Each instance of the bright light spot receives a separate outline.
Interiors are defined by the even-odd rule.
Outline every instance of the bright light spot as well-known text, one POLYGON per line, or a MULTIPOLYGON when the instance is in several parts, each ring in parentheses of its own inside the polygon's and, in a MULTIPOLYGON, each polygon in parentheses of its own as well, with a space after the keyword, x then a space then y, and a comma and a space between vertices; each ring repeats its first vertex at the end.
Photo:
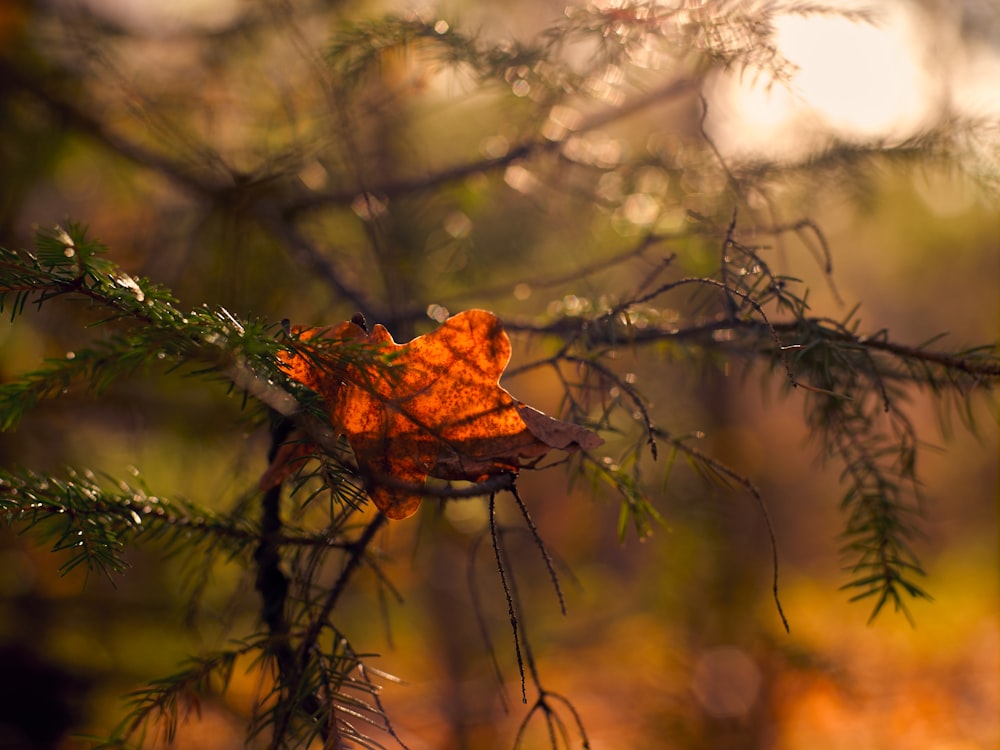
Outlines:
POLYGON ((575 295, 565 295, 562 300, 562 307, 567 315, 579 315, 590 311, 591 307, 591 303, 589 299, 584 297, 579 297, 575 295))
POLYGON ((73 257, 75 254, 75 245, 73 240, 66 230, 63 227, 56 225, 55 232, 59 240, 64 246, 64 255, 67 257, 73 257))
POLYGON ((115 278, 114 279, 117 285, 134 293, 137 301, 141 302, 145 300, 145 294, 141 288, 134 279, 127 274, 123 273, 115 278))
POLYGON ((996 85, 1000 77, 1000 55, 995 47, 981 43, 971 42, 961 50, 957 57, 954 74, 951 83, 953 97, 959 109, 969 116, 976 117, 996 118, 1000 110, 1000 88, 996 85))
POLYGON ((512 165, 506 169, 504 177, 505 182, 513 189, 519 192, 525 193, 529 193, 535 190, 540 184, 537 178, 527 169, 519 165, 512 165))
POLYGON ((589 164, 605 169, 611 169, 619 165, 623 156, 623 150, 621 142, 599 131, 595 131, 584 136, 574 136, 568 139, 563 149, 563 153, 568 159, 584 164, 589 164))
POLYGON ((828 146, 832 138, 858 142, 873 141, 897 143, 926 129, 940 113, 940 72, 926 64, 927 30, 921 27, 918 11, 903 3, 881 4, 873 24, 830 15, 786 15, 775 18, 773 43, 791 65, 789 81, 772 81, 765 70, 756 75, 733 72, 719 75, 710 94, 709 128, 721 152, 737 157, 799 159, 828 146))
POLYGON ((622 206, 622 213, 625 219, 633 224, 641 226, 648 226, 656 220, 659 210, 659 203, 650 195, 643 193, 636 193, 628 196, 622 206))
POLYGON ((452 238, 459 239, 467 237, 470 233, 473 227, 473 222, 464 212, 456 210, 448 214, 443 221, 443 228, 452 238))
POLYGON ((493 159, 502 158, 508 153, 510 146, 509 140, 499 134, 485 139, 480 146, 482 153, 487 157, 493 159))
POLYGON ((550 110, 549 119, 555 123, 569 130, 577 129, 583 123, 583 117, 579 110, 575 108, 562 105, 556 105, 550 110))
POLYGON ((602 199, 609 202, 617 202, 622 199, 624 187, 622 175, 616 171, 603 174, 598 183, 596 194, 602 199))
POLYGON ((787 58, 800 69, 792 81, 793 91, 837 132, 846 137, 904 137, 920 126, 927 113, 926 73, 917 59, 912 24, 897 11, 877 25, 849 21, 845 18, 788 16, 776 21, 777 44, 787 58))
POLYGON ((582 114, 576 109, 561 105, 557 105, 552 108, 548 120, 542 125, 542 135, 551 141, 561 141, 571 131, 579 127, 582 122, 582 114))
POLYGON ((239 0, 174 0, 164 3, 156 3, 145 0, 83 0, 85 4, 96 14, 133 30, 155 35, 167 35, 192 28, 203 29, 222 28, 233 21, 241 10, 239 0))
POLYGON ((751 658, 742 650, 732 647, 720 647, 705 651, 697 661, 692 678, 692 690, 697 700, 709 715, 720 718, 736 718, 746 715, 756 700, 761 684, 760 670, 751 658))
POLYGON ((437 34, 442 35, 448 32, 450 28, 450 26, 447 21, 442 19, 437 21, 434 25, 434 30, 437 34))
POLYGON ((364 193, 356 197, 352 203, 352 209, 357 216, 365 221, 371 221, 383 215, 387 212, 387 203, 381 200, 369 193, 364 193))
POLYGON ((313 160, 302 168, 297 175, 305 186, 313 190, 319 190, 327 184, 328 174, 326 169, 319 161, 313 160))
POLYGON ((438 304, 432 304, 427 307, 426 313, 429 318, 439 323, 444 322, 450 315, 449 310, 445 307, 438 304))
POLYGON ((596 99, 604 102, 612 106, 620 106, 624 103, 626 96, 621 87, 603 78, 598 77, 594 77, 586 81, 586 87, 589 93, 596 99))

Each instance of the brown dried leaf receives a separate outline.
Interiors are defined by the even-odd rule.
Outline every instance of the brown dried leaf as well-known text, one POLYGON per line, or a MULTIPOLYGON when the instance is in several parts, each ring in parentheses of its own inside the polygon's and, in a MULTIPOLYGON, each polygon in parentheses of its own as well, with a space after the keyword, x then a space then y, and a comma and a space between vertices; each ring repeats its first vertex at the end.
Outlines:
MULTIPOLYGON (((318 392, 327 404, 332 424, 346 436, 354 452, 368 492, 377 507, 390 518, 403 519, 417 511, 421 498, 419 487, 427 477, 478 482, 498 474, 532 467, 553 448, 567 451, 596 448, 604 442, 587 429, 552 418, 514 399, 498 382, 510 358, 510 343, 497 316, 482 310, 470 310, 451 317, 435 331, 398 345, 384 327, 377 325, 370 335, 350 321, 329 329, 309 329, 299 332, 301 342, 316 339, 319 344, 281 355, 281 367, 291 377, 318 392), (371 365, 346 364, 348 350, 373 356, 360 357, 371 365)), ((292 470, 273 466, 264 477, 273 484, 292 470)))

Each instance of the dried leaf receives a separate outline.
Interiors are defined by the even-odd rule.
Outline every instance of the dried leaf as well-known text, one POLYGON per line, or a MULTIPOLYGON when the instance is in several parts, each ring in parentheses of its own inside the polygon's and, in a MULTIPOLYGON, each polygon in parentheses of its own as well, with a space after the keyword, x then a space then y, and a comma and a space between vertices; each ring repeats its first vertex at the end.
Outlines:
MULTIPOLYGON (((550 450, 596 449, 604 441, 585 428, 552 418, 514 399, 498 382, 512 354, 509 340, 497 316, 482 310, 470 310, 449 318, 436 331, 398 345, 385 328, 377 324, 370 335, 350 321, 328 329, 298 330, 299 342, 317 341, 281 355, 280 365, 289 376, 318 392, 328 408, 332 424, 347 437, 364 478, 367 491, 378 508, 390 518, 403 519, 415 513, 421 501, 420 486, 427 477, 478 482, 501 473, 534 467, 550 450)), ((278 481, 292 469, 272 466, 262 483, 278 481)))

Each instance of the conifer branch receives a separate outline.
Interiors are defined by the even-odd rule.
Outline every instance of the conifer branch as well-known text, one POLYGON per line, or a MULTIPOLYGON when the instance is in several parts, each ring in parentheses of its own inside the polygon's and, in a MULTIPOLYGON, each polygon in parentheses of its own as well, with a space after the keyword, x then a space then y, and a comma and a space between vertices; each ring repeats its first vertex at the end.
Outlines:
MULTIPOLYGON (((885 331, 862 335, 853 310, 842 322, 810 314, 804 297, 797 296, 795 280, 775 275, 756 249, 739 242, 732 222, 726 231, 719 278, 681 278, 629 296, 607 310, 544 322, 507 322, 508 329, 536 336, 552 336, 564 343, 555 354, 508 372, 509 377, 543 366, 555 368, 568 394, 579 391, 582 404, 570 397, 571 413, 586 415, 588 399, 595 394, 605 404, 597 428, 614 429, 614 414, 624 412, 652 442, 655 435, 670 435, 654 425, 635 386, 616 375, 603 359, 618 348, 648 346, 672 341, 703 350, 708 357, 714 352, 785 371, 785 388, 800 390, 806 404, 809 430, 842 465, 846 490, 841 504, 847 516, 843 553, 850 559, 848 588, 861 590, 852 598, 873 600, 873 619, 889 601, 909 617, 903 597, 929 598, 913 579, 925 574, 909 543, 918 533, 918 441, 912 424, 901 408, 907 385, 930 389, 937 397, 966 402, 979 392, 991 391, 1000 377, 1000 357, 994 345, 945 353, 926 344, 915 347, 894 342, 885 331), (717 312, 705 319, 659 324, 645 306, 688 285, 718 291, 717 312), (594 378, 573 386, 560 374, 561 364, 577 366, 594 378), (764 304, 777 310, 766 314, 764 304), (606 393, 620 394, 607 401, 606 393)), ((623 498, 619 533, 631 519, 641 535, 650 531, 645 519, 658 519, 643 490, 636 445, 618 459, 584 460, 595 478, 609 483, 623 498)), ((673 449, 689 456, 695 469, 728 484, 735 481, 754 497, 766 515, 766 507, 750 480, 681 442, 669 437, 673 449)), ((778 598, 776 541, 771 533, 775 579, 774 594, 781 620, 788 627, 778 598)), ((796 223, 786 228, 794 232, 810 226, 796 223)))
MULTIPOLYGON (((821 170, 845 171, 866 160, 900 161, 983 130, 985 123, 943 116, 923 133, 897 143, 837 141, 807 164, 727 163, 706 126, 705 77, 736 69, 776 85, 790 80, 791 67, 777 46, 774 21, 784 14, 828 14, 867 23, 871 14, 808 2, 752 4, 717 1, 697 3, 600 3, 571 8, 532 38, 504 41, 417 13, 351 21, 321 2, 255 8, 214 32, 186 31, 175 37, 205 45, 205 93, 155 82, 93 76, 114 67, 114 48, 132 46, 128 27, 55 9, 46 30, 67 29, 62 46, 28 32, 32 52, 22 65, 20 16, 0 57, 0 79, 15 129, 44 125, 74 147, 82 140, 181 191, 191 205, 155 208, 184 226, 219 219, 239 237, 262 230, 300 272, 325 287, 312 313, 351 305, 377 319, 418 328, 431 294, 477 307, 525 283, 531 292, 558 295, 546 317, 505 321, 511 334, 548 341, 538 360, 505 371, 508 378, 544 367, 561 391, 563 413, 609 437, 605 456, 581 450, 558 463, 619 499, 618 535, 646 537, 664 520, 654 489, 680 465, 720 488, 746 493, 757 503, 769 536, 774 604, 787 631, 778 589, 778 541, 756 483, 695 446, 702 433, 675 434, 637 374, 623 371, 621 352, 630 351, 659 366, 680 359, 695 366, 746 364, 804 407, 805 427, 821 452, 841 468, 844 554, 850 597, 872 605, 871 617, 930 596, 922 587, 920 439, 907 402, 919 389, 971 419, 973 399, 995 391, 1000 375, 997 346, 949 347, 938 338, 910 346, 881 329, 864 330, 855 310, 838 320, 813 310, 804 284, 775 270, 769 248, 751 243, 795 238, 812 257, 834 297, 832 247, 811 218, 759 220, 757 196, 769 203, 767 180, 821 170), (569 260, 553 269, 487 263, 490 224, 509 220, 497 206, 512 198, 544 209, 530 222, 522 211, 499 238, 543 253, 552 244, 569 260), (462 127, 461 139, 425 150, 408 148, 448 118, 439 82, 466 84, 489 105, 462 127), (276 28, 286 73, 236 53, 235 48, 269 49, 276 28), (461 271, 440 284, 438 238, 461 250, 461 271), (262 75, 249 97, 219 90, 245 68, 262 75), (301 28, 304 18, 335 29, 321 49, 301 28), (570 232, 555 240, 540 227, 562 219, 570 232), (656 107, 685 112, 665 131, 656 107), (370 283, 372 260, 384 275, 385 288, 370 283), (616 279, 634 279, 635 288, 615 290, 616 279), (626 211, 635 198, 649 210, 626 211)), ((496 514, 495 493, 511 491, 565 614, 555 563, 509 472, 462 486, 443 481, 414 485, 369 471, 352 459, 319 394, 290 381, 280 354, 309 355, 289 329, 208 305, 185 311, 169 289, 123 272, 77 224, 40 232, 32 251, 0 250, 0 312, 18 318, 64 303, 74 304, 80 331, 72 349, 0 384, 0 430, 18 429, 33 410, 75 388, 97 395, 135 373, 176 369, 227 385, 253 404, 256 427, 273 414, 272 465, 280 446, 302 447, 300 470, 227 512, 157 495, 135 476, 124 482, 85 469, 50 475, 0 469, 0 520, 51 545, 63 558, 62 572, 78 567, 113 579, 127 568, 127 548, 148 542, 210 564, 220 550, 246 565, 259 595, 260 632, 195 660, 134 694, 129 714, 105 747, 123 747, 158 726, 169 740, 202 697, 226 690, 238 661, 252 662, 264 685, 250 721, 249 737, 272 747, 381 747, 371 729, 397 738, 379 696, 378 673, 341 630, 340 607, 366 565, 375 573, 380 593, 396 593, 376 548, 385 515, 366 515, 363 477, 442 502, 488 495, 489 533, 527 709, 514 745, 541 719, 550 747, 590 746, 581 715, 569 700, 544 684, 529 635, 530 601, 520 599, 521 570, 496 514)), ((369 370, 384 364, 338 343, 339 363, 369 370)), ((27 171, 40 183, 67 166, 40 160, 27 171)), ((275 283, 269 278, 238 292, 252 305, 275 283)), ((203 233, 191 245, 208 256, 217 250, 203 233)), ((470 568, 475 614, 490 640, 470 568)), ((4 136, 4 155, 29 138, 4 136)))
POLYGON ((139 486, 109 479, 102 483, 93 473, 70 470, 66 478, 0 470, 0 520, 27 529, 36 529, 41 538, 54 540, 53 551, 67 551, 70 557, 60 568, 64 573, 80 565, 108 576, 128 569, 123 553, 132 539, 161 540, 168 548, 180 544, 220 545, 234 553, 244 550, 261 538, 256 526, 238 517, 223 517, 206 508, 158 497, 139 486))

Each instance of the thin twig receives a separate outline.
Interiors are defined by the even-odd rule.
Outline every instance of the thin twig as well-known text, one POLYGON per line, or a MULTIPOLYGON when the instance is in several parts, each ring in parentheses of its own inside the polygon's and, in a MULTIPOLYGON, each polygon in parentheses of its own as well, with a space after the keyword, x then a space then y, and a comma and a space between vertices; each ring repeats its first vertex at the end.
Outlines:
POLYGON ((319 635, 336 605, 353 573, 357 570, 367 551, 368 546, 372 541, 387 519, 383 514, 379 513, 370 521, 356 541, 349 546, 350 553, 341 572, 316 615, 311 622, 303 637, 299 647, 299 657, 301 664, 307 662, 309 658, 309 653, 318 639, 319 635))
POLYGON ((779 555, 776 535, 770 513, 759 490, 749 479, 734 471, 724 464, 682 441, 661 430, 656 430, 660 437, 669 442, 681 451, 740 485, 754 500, 764 520, 770 543, 772 562, 772 595, 782 624, 786 632, 790 632, 790 626, 781 603, 779 593, 779 555))
POLYGON ((517 491, 516 485, 512 485, 509 490, 513 496, 531 533, 532 538, 542 557, 559 602, 561 613, 566 616, 567 611, 562 589, 551 557, 545 544, 525 504, 517 491))
POLYGON ((515 652, 521 683, 522 702, 527 703, 525 671, 521 648, 520 631, 517 613, 501 550, 500 533, 496 524, 495 501, 495 494, 491 494, 489 502, 489 514, 491 539, 499 576, 508 607, 508 613, 514 639, 515 652))

